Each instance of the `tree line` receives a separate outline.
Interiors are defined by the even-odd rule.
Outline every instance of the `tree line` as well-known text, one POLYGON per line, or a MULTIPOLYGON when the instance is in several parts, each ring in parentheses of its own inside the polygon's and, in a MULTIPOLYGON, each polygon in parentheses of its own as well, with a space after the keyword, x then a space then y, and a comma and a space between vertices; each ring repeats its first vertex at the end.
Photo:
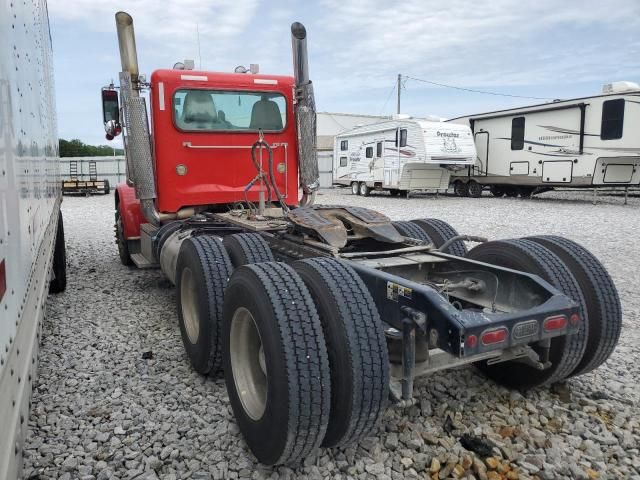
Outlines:
MULTIPOLYGON (((77 139, 67 140, 63 139, 59 139, 59 153, 60 157, 83 157, 106 156, 114 156, 114 148, 107 145, 102 145, 98 146, 85 144, 81 140, 77 139)), ((124 155, 124 150, 116 148, 115 151, 115 155, 124 155)))

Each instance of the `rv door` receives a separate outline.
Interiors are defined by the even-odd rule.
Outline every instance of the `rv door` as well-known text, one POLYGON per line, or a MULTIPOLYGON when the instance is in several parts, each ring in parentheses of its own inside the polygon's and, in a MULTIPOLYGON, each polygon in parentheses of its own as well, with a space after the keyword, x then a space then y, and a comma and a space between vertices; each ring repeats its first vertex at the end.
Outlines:
POLYGON ((398 188, 400 165, 399 153, 400 149, 398 140, 399 136, 399 129, 395 129, 395 141, 394 148, 392 148, 387 151, 386 145, 389 141, 384 140, 382 146, 383 150, 384 168, 384 186, 395 188, 398 188))
POLYGON ((474 174, 487 175, 488 173, 488 164, 489 142, 489 132, 485 131, 480 131, 475 134, 475 142, 477 154, 477 158, 476 165, 473 167, 475 171, 474 174))

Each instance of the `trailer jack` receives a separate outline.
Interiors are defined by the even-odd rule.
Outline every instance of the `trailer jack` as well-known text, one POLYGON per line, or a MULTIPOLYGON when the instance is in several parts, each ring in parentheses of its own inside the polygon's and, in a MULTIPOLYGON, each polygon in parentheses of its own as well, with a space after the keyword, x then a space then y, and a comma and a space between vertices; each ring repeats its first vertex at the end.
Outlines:
POLYGON ((390 386, 392 393, 398 400, 397 403, 401 408, 412 406, 415 402, 413 395, 413 390, 415 371, 416 328, 420 329, 423 333, 426 333, 427 327, 427 319, 426 314, 407 306, 403 306, 400 311, 403 313, 402 326, 402 377, 400 381, 400 393, 397 387, 392 380, 390 386))

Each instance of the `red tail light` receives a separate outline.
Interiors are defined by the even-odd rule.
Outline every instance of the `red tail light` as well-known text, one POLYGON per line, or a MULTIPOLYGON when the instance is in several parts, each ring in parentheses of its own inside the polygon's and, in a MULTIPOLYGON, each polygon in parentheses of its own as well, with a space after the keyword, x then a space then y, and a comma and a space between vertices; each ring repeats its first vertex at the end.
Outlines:
POLYGON ((554 331, 564 329, 567 325, 567 318, 563 314, 558 316, 549 317, 544 320, 543 327, 545 331, 554 331))
POLYGON ((491 345, 500 343, 505 342, 508 336, 508 332, 506 328, 502 327, 497 329, 487 331, 481 334, 481 341, 483 345, 491 345))
POLYGON ((577 326, 580 320, 580 316, 576 313, 575 313, 570 316, 569 321, 572 326, 577 326))
POLYGON ((469 349, 473 349, 476 347, 477 343, 478 340, 476 335, 470 335, 466 337, 465 343, 465 347, 469 349))

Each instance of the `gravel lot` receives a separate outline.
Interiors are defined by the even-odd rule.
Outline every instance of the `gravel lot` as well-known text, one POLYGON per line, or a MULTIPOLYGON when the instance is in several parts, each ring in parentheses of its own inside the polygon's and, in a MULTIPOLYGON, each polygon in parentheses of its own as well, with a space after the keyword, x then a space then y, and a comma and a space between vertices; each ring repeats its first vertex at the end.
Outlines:
POLYGON ((267 468, 257 464, 245 445, 235 424, 222 379, 204 378, 192 371, 184 354, 177 323, 174 289, 159 271, 141 271, 121 266, 113 240, 113 196, 66 197, 63 205, 67 243, 69 281, 66 293, 50 298, 43 333, 38 382, 34 392, 30 423, 31 431, 25 450, 25 477, 70 479, 283 478, 446 478, 460 474, 465 478, 640 478, 640 348, 640 253, 640 198, 631 198, 625 207, 619 197, 602 197, 595 207, 587 193, 546 194, 533 200, 491 198, 471 199, 425 196, 406 200, 382 195, 365 198, 351 195, 345 190, 330 190, 319 197, 320 203, 360 205, 376 209, 395 219, 434 217, 446 220, 463 233, 482 234, 493 239, 518 237, 534 234, 561 234, 582 243, 601 259, 618 285, 625 313, 621 342, 610 360, 597 371, 569 381, 566 387, 522 393, 509 391, 485 380, 470 367, 418 380, 415 388, 421 403, 404 411, 390 408, 378 434, 346 449, 321 450, 317 457, 303 459, 300 468, 267 468), (486 464, 459 445, 460 434, 486 435, 497 447, 486 464), (143 359, 143 352, 153 352, 153 359, 143 359), (446 416, 454 420, 444 429, 446 416))

